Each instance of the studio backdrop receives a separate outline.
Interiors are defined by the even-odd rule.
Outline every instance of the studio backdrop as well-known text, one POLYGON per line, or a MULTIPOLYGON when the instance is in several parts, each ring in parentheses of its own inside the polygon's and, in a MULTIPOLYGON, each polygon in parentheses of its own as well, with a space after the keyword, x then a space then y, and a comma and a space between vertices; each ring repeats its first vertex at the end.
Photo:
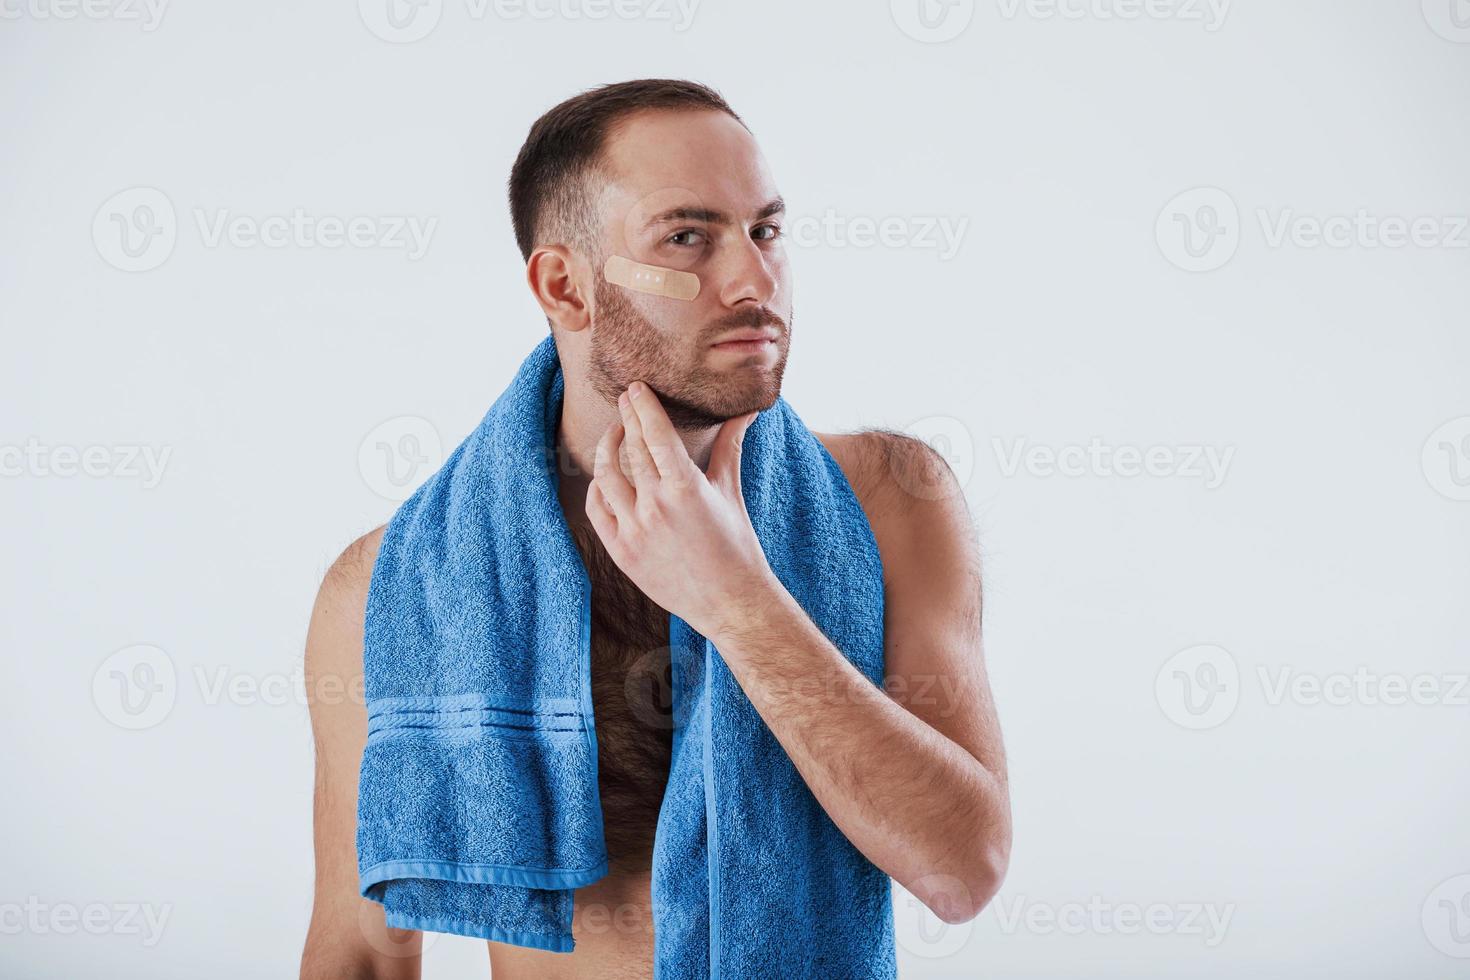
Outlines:
MULTIPOLYGON (((973 921, 947 925, 896 887, 893 900, 900 975, 911 977, 1470 977, 1470 638, 1470 8, 1461 0, 897 0, 835 5, 723 0, 471 0, 206 3, 199 0, 0 0, 0 521, 0 706, 8 799, 0 811, 0 976, 24 978, 293 977, 311 909, 313 750, 301 669, 306 621, 324 570, 351 540, 382 523, 468 433, 547 329, 511 234, 504 183, 530 122, 556 102, 599 83, 645 77, 691 78, 718 88, 755 133, 785 200, 796 309, 783 395, 816 431, 905 430, 942 452, 963 486, 984 554, 986 656, 1007 747, 1015 832, 1010 870, 996 899, 973 921)), ((429 934, 425 977, 484 976, 483 941, 429 934)))

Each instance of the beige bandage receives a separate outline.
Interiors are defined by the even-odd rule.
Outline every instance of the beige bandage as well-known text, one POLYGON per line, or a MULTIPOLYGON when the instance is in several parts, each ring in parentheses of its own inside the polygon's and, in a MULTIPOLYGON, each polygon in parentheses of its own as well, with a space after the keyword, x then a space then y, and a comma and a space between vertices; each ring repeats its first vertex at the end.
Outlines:
POLYGON ((603 275, 608 282, 636 291, 683 300, 693 300, 700 291, 700 280, 695 274, 663 267, 639 263, 614 254, 608 258, 604 266, 603 275))

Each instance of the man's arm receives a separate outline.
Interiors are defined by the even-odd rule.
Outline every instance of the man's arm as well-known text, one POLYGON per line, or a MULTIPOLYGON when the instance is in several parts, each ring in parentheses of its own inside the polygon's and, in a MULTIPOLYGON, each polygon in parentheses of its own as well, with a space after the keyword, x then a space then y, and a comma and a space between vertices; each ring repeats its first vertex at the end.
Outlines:
POLYGON ((945 462, 922 442, 893 433, 867 433, 842 439, 846 468, 873 527, 885 572, 885 691, 874 686, 843 656, 774 577, 710 638, 827 813, 855 846, 947 922, 964 922, 978 914, 998 890, 1010 859, 1011 819, 1003 745, 983 660, 981 637, 981 590, 978 545, 961 490, 945 462))
POLYGON ((367 729, 363 690, 363 628, 367 589, 382 533, 381 527, 351 544, 327 571, 311 615, 305 654, 305 680, 315 746, 314 832, 315 888, 312 914, 301 962, 301 980, 416 980, 420 975, 421 932, 386 928, 382 906, 359 895, 356 846, 357 796, 360 763, 367 729))

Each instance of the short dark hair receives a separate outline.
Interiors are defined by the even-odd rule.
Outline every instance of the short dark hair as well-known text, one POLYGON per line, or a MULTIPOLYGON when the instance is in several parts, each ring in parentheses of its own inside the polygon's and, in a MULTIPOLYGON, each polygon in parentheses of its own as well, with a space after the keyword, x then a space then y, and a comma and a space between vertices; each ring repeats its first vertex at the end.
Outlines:
POLYGON ((524 260, 529 260, 536 243, 550 239, 565 241, 590 255, 595 252, 597 225, 593 187, 604 146, 613 127, 626 116, 641 110, 711 110, 724 112, 745 125, 717 91, 700 83, 675 79, 641 79, 608 84, 582 92, 547 111, 532 126, 512 168, 508 185, 511 216, 517 244, 524 260))

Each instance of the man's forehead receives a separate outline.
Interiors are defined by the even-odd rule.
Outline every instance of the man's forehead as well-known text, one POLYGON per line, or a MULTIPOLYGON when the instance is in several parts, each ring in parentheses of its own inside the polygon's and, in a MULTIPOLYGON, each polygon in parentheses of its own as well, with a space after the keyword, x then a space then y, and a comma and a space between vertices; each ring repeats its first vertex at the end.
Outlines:
POLYGON ((624 120, 610 136, 603 157, 609 181, 606 202, 613 214, 638 223, 660 212, 680 208, 715 211, 743 219, 779 195, 755 138, 737 121, 721 111, 640 112, 624 120))

